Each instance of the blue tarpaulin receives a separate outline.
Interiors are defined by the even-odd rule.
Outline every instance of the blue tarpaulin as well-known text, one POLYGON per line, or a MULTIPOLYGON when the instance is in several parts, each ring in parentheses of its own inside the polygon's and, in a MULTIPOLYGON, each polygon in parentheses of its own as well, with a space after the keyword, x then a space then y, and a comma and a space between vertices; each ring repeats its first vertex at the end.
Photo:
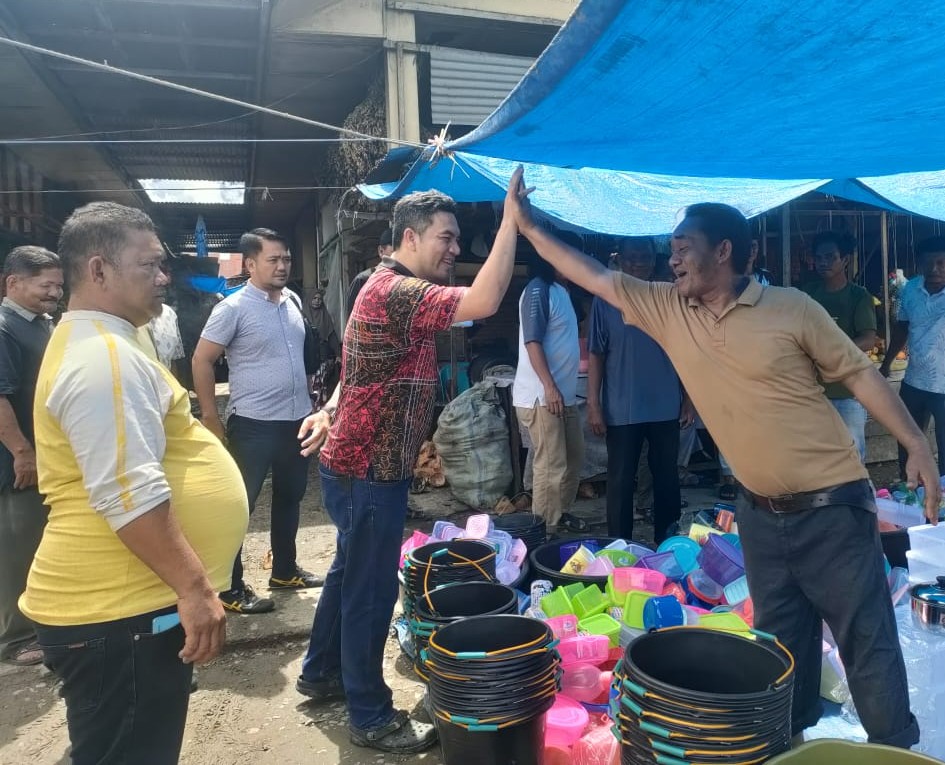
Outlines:
POLYGON ((819 0, 584 0, 516 89, 475 131, 453 143, 451 148, 481 155, 573 167, 593 167, 672 175, 761 178, 851 178, 945 169, 945 14, 940 3, 864 0, 850 5, 819 0))
POLYGON ((448 145, 454 156, 430 163, 431 151, 419 157, 399 181, 358 187, 371 199, 396 198, 411 191, 436 188, 461 201, 499 201, 515 163, 524 162, 527 183, 537 187, 532 204, 555 223, 611 234, 667 233, 681 208, 698 201, 727 201, 751 217, 813 190, 895 211, 945 219, 945 92, 945 17, 933 3, 902 4, 893 0, 866 0, 848 8, 820 0, 769 0, 765 4, 743 0, 584 0, 541 57, 499 108, 472 133, 448 145))
MULTIPOLYGON (((531 198, 533 205, 544 218, 559 226, 574 227, 605 234, 620 235, 662 234, 671 231, 681 208, 696 201, 710 200, 733 204, 750 217, 779 206, 826 183, 824 179, 798 181, 714 178, 674 177, 586 168, 566 169, 547 165, 527 163, 524 170, 527 184, 537 187, 531 198)), ((375 200, 400 197, 412 191, 438 189, 460 202, 499 201, 504 197, 508 180, 518 163, 508 160, 457 153, 453 158, 442 159, 433 165, 427 155, 418 159, 400 182, 358 186, 362 193, 375 200)))

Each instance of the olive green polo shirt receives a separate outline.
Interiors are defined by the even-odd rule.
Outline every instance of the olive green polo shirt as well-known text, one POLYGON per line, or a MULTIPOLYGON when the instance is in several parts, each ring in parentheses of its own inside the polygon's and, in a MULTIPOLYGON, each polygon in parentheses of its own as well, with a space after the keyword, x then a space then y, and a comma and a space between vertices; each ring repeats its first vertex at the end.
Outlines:
POLYGON ((664 347, 701 417, 742 483, 756 495, 775 496, 809 491, 868 477, 848 430, 824 395, 817 374, 826 382, 838 382, 872 366, 867 356, 848 338, 819 304, 797 289, 763 286, 751 278, 741 295, 716 318, 699 300, 681 297, 673 284, 644 282, 615 271, 613 280, 624 322, 640 327, 664 347))

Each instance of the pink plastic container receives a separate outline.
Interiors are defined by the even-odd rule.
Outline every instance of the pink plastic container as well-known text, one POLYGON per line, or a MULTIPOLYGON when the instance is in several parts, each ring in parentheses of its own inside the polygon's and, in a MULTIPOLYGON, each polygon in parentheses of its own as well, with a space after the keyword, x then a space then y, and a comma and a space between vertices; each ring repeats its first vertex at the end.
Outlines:
POLYGON ((578 631, 578 620, 576 616, 572 614, 559 615, 561 616, 550 617, 545 620, 552 630, 555 637, 560 640, 576 636, 578 631))
POLYGON ((571 765, 612 765, 620 761, 620 745, 613 734, 609 725, 605 723, 600 725, 592 725, 587 731, 573 746, 571 754, 571 765))
POLYGON ((577 663, 600 664, 607 660, 610 648, 609 638, 605 635, 578 635, 562 639, 558 646, 558 651, 564 666, 577 663))
POLYGON ((613 572, 614 589, 623 594, 630 590, 642 590, 658 594, 662 593, 666 583, 666 576, 659 571, 642 568, 616 568, 613 572))
POLYGON ((545 745, 570 747, 581 737, 589 721, 589 715, 586 709, 577 701, 567 696, 559 694, 556 698, 554 705, 546 712, 546 724, 545 745))

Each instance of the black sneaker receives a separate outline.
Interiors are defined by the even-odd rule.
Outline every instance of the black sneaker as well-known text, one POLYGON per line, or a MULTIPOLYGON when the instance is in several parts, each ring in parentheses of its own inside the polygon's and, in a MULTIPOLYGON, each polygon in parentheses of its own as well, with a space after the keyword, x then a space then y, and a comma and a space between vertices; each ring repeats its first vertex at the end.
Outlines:
POLYGON ((259 614, 273 611, 275 607, 274 601, 267 598, 259 598, 250 585, 244 584, 242 590, 233 590, 220 593, 219 596, 226 610, 244 614, 259 614))
POLYGON ((394 754, 409 754, 422 752, 434 746, 438 740, 435 725, 412 719, 403 711, 397 711, 391 722, 379 728, 369 730, 359 729, 349 725, 349 735, 351 742, 357 746, 394 754))
POLYGON ((320 587, 324 585, 324 579, 304 570, 300 567, 296 566, 295 574, 288 579, 272 577, 268 580, 270 589, 300 589, 320 587))
POLYGON ((345 696, 344 688, 339 677, 334 677, 322 680, 310 681, 299 675, 296 684, 296 691, 317 703, 343 699, 345 696))

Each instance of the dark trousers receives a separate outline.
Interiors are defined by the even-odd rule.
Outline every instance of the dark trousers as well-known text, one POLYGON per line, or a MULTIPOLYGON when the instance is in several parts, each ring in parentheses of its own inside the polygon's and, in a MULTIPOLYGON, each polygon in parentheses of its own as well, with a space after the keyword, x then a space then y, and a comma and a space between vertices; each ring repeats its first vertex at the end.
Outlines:
POLYGON ((677 420, 607 427, 608 470, 607 505, 608 535, 630 540, 633 534, 634 498, 637 471, 644 440, 648 441, 648 464, 653 477, 654 511, 654 536, 657 543, 664 540, 670 526, 679 520, 681 500, 677 463, 679 447, 679 424, 677 420))
POLYGON ((166 609, 117 621, 68 627, 36 626, 37 637, 43 649, 45 663, 62 681, 61 694, 65 701, 70 740, 72 765, 174 765, 178 762, 187 714, 193 665, 183 663, 178 655, 184 644, 184 632, 180 625, 156 635, 151 633, 153 617, 174 610, 166 609))
MULTIPOLYGON (((296 574, 296 539, 299 523, 299 506, 306 490, 309 459, 301 456, 298 435, 301 421, 260 421, 233 414, 227 420, 227 438, 230 451, 242 475, 248 499, 249 508, 252 513, 264 481, 271 468, 272 472, 272 493, 270 531, 273 558, 272 577, 287 579, 296 574)), ((244 587, 241 548, 234 563, 231 588, 238 591, 244 587)))
MULTIPOLYGON (((934 419, 935 437, 938 453, 937 457, 939 473, 945 475, 945 395, 926 391, 902 383, 900 389, 900 397, 911 415, 924 434, 928 427, 930 418, 934 419)), ((906 451, 899 445, 899 462, 901 475, 905 476, 906 451)))
POLYGON ((323 501, 327 512, 337 529, 336 555, 327 575, 315 613, 309 646, 302 667, 302 677, 311 682, 340 676, 344 686, 351 726, 361 729, 372 729, 387 724, 393 716, 392 694, 383 677, 383 655, 398 590, 397 571, 406 516, 409 480, 386 482, 340 476, 320 466, 323 501))
POLYGON ((776 513, 755 506, 743 491, 739 496, 736 514, 755 614, 755 628, 776 635, 795 656, 796 668, 792 716, 794 734, 816 724, 822 713, 820 690, 822 658, 822 621, 826 622, 837 642, 856 709, 871 742, 907 748, 919 741, 918 723, 910 711, 907 680, 886 576, 876 514, 859 506, 834 505, 793 513, 776 513))
POLYGON ((33 625, 18 609, 18 600, 25 587, 30 567, 43 535, 49 510, 44 504, 44 499, 35 487, 22 490, 7 488, 0 490, 0 659, 7 659, 36 638, 33 625))

